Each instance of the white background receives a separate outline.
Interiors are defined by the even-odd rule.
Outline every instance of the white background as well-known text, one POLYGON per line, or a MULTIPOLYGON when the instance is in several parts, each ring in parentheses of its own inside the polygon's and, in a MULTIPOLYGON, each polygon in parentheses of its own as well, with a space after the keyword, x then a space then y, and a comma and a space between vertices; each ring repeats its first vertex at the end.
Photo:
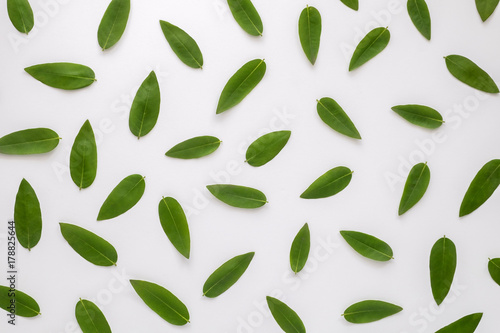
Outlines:
POLYGON ((19 318, 15 329, 6 324, 7 316, 0 316, 0 332, 78 333, 73 309, 80 297, 93 300, 101 307, 114 332, 242 332, 281 332, 263 304, 265 296, 275 292, 302 317, 308 332, 397 333, 432 332, 472 312, 485 312, 477 333, 494 332, 500 324, 500 287, 493 282, 487 271, 488 258, 500 257, 498 193, 473 214, 459 220, 458 209, 472 178, 487 161, 499 157, 499 96, 480 94, 449 75, 442 56, 455 53, 469 57, 500 83, 499 11, 482 24, 473 0, 428 0, 432 21, 432 42, 425 40, 410 22, 403 0, 361 0, 358 13, 336 0, 295 1, 285 0, 253 0, 264 22, 264 37, 250 37, 237 25, 223 0, 161 0, 133 1, 128 27, 118 45, 102 53, 97 42, 97 28, 109 1, 31 0, 37 25, 27 38, 16 31, 9 21, 5 4, 0 7, 0 135, 32 127, 52 127, 63 139, 53 152, 39 156, 0 156, 1 268, 6 271, 5 234, 21 178, 26 178, 38 194, 43 215, 42 241, 30 252, 18 247, 18 288, 34 297, 41 306, 42 316, 30 319, 19 318), (151 133, 138 141, 128 130, 128 112, 137 88, 152 69, 161 80, 162 104, 158 123, 151 133), (81 191, 72 183, 68 170, 69 152, 76 134, 87 118, 93 126, 98 140, 99 166, 96 180, 90 188, 81 191), (36 64, 61 61, 86 64, 95 70, 98 82, 87 88, 71 92, 50 88, 31 78, 22 68, 36 64), (76 254, 61 236, 58 223, 62 221, 85 227, 111 242, 120 254, 117 268, 95 267, 76 254), (128 278, 148 280, 167 287, 189 307, 191 323, 181 328, 169 325, 147 307, 128 284, 128 278), (445 234, 457 245, 458 265, 453 288, 445 302, 436 309, 430 289, 428 262, 431 245, 445 234), (262 82, 241 104, 221 115, 214 114, 219 95, 230 76, 248 60, 265 57, 268 70, 262 82), (188 212, 192 241, 192 259, 186 260, 176 252, 162 231, 156 209, 162 196, 175 196, 188 212), (101 203, 121 179, 135 172, 146 176, 146 194, 132 210, 113 220, 95 222, 101 203), (216 299, 201 298, 203 282, 224 261, 252 250, 257 254, 238 284, 216 299), (210 196, 204 185, 223 182, 251 186, 266 192, 270 203, 263 208, 250 211, 229 207, 210 196), (205 60, 203 71, 189 68, 178 60, 163 37, 158 21, 164 19, 184 29, 198 42, 205 60), (260 135, 279 128, 293 131, 289 143, 273 161, 259 169, 243 164, 246 147, 260 135), (356 230, 375 235, 392 245, 396 260, 377 264, 356 254, 338 235, 339 229, 356 230), (334 197, 317 200, 301 200, 298 195, 322 173, 341 164, 355 170, 350 186, 334 197), (313 68, 301 50, 297 30, 298 17, 307 4, 318 8, 323 18, 323 30, 318 60, 313 68), (351 325, 339 316, 347 306, 364 299, 380 299, 403 306, 403 312, 373 324, 351 325), (430 187, 421 202, 400 218, 396 214, 409 166, 427 160, 432 173, 430 187), (360 143, 334 132, 317 117, 315 99, 332 96, 350 116, 364 139, 360 143), (376 26, 389 26, 392 41, 380 55, 350 74, 347 70, 349 59, 358 40, 376 26), (163 155, 174 144, 197 135, 215 135, 224 141, 218 152, 198 160, 175 160, 163 155), (392 105, 420 103, 439 109, 447 122, 436 132, 411 125, 391 111, 392 105), (312 241, 311 259, 305 270, 294 278, 290 273, 288 257, 291 241, 305 221, 310 225, 312 241))

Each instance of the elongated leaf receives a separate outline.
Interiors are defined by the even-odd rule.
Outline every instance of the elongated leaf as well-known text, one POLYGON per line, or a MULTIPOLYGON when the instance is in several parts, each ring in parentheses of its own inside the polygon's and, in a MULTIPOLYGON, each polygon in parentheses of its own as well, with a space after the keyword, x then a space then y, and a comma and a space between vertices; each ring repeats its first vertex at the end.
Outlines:
POLYGON ((276 131, 264 135, 260 137, 251 144, 248 148, 246 152, 246 161, 250 165, 256 167, 262 166, 274 159, 284 147, 287 143, 291 135, 291 131, 276 131))
POLYGON ((8 312, 14 311, 17 316, 26 317, 34 317, 40 315, 40 308, 36 301, 30 296, 19 290, 12 291, 12 289, 6 286, 0 286, 0 307, 8 312), (12 306, 12 302, 14 302, 15 306, 12 306))
POLYGON ((260 16, 254 6, 250 0, 228 0, 228 4, 230 9, 233 16, 236 21, 244 31, 253 36, 262 36, 263 30, 263 25, 260 16))
POLYGON ((384 50, 388 44, 390 40, 390 31, 386 28, 380 27, 374 29, 367 34, 360 42, 356 48, 350 62, 349 71, 351 71, 361 66, 370 60, 384 50))
POLYGON ((500 285, 500 258, 496 258, 492 259, 489 259, 488 268, 489 273, 493 280, 499 285, 500 285))
POLYGON ((499 3, 499 0, 476 0, 476 6, 481 18, 483 22, 487 20, 493 13, 497 7, 499 3))
POLYGON ((37 80, 48 86, 65 90, 74 90, 83 88, 89 86, 96 81, 94 71, 90 68, 83 65, 71 63, 47 63, 45 64, 40 64, 25 68, 25 71, 37 80))
POLYGON ((159 85, 155 72, 153 70, 143 82, 137 92, 132 104, 129 119, 129 127, 132 133, 139 138, 149 133, 155 127, 159 115, 161 99, 159 85))
POLYGON ((22 33, 28 34, 32 29, 34 25, 34 17, 32 9, 28 0, 7 0, 7 8, 9 17, 12 23, 17 30, 22 33))
POLYGON ((254 256, 254 252, 247 253, 237 256, 227 261, 213 272, 206 281, 203 287, 203 296, 211 298, 217 297, 226 291, 237 282, 247 269, 254 256))
POLYGON ((467 58, 459 55, 450 55, 445 58, 446 65, 450 73, 456 78, 462 82, 476 89, 489 93, 499 93, 499 90, 496 84, 490 76, 482 69, 473 62, 467 58))
POLYGON ((435 243, 431 251, 429 268, 430 266, 430 277, 433 296, 437 304, 440 305, 446 297, 451 287, 456 269, 457 259, 456 248, 454 244, 450 239, 443 237, 435 243))
POLYGON ((41 237, 42 227, 42 219, 40 205, 39 201, 35 192, 31 185, 24 178, 20 184, 16 197, 14 212, 14 217, 17 239, 21 245, 29 250, 37 245, 41 237))
POLYGON ((430 180, 430 172, 429 168, 426 163, 419 163, 414 166, 411 170, 407 179, 403 193, 400 203, 398 214, 401 215, 408 211, 410 209, 417 203, 418 203, 425 193, 428 187, 430 180))
POLYGON ((483 313, 476 313, 469 315, 462 318, 437 331, 436 333, 473 333, 476 329, 480 322, 482 318, 483 313))
POLYGON ((190 255, 190 234, 186 216, 181 206, 176 199, 169 197, 162 199, 159 203, 159 216, 162 227, 166 235, 177 250, 185 257, 189 259, 190 255))
POLYGON ((98 33, 98 42, 103 51, 110 48, 118 42, 124 33, 128 21, 130 10, 130 0, 112 0, 104 14, 99 26, 98 33))
POLYGON ((319 50, 322 25, 321 20, 321 16, 318 10, 313 7, 307 6, 302 12, 299 18, 299 36, 303 51, 313 66, 316 61, 319 50))
POLYGON ((295 311, 289 307, 289 306, 277 299, 269 296, 266 297, 268 306, 274 318, 278 324, 285 333, 305 333, 306 331, 305 327, 302 321, 295 311))
POLYGON ((73 144, 70 156, 70 173, 73 181, 80 189, 89 187, 94 182, 97 171, 97 148, 94 133, 90 122, 87 120, 81 128, 73 144))
POLYGON ((341 2, 350 8, 356 11, 359 9, 359 0, 341 0, 341 2))
POLYGON ((260 59, 256 59, 248 62, 239 69, 229 80, 225 86, 220 96, 217 108, 216 113, 219 114, 237 105, 255 88, 262 79, 266 71, 266 63, 260 59))
POLYGON ((358 131, 352 121, 338 103, 334 100, 330 98, 323 98, 317 102, 317 110, 318 114, 325 124, 326 124, 336 131, 349 137, 356 139, 362 139, 358 131))
POLYGON ((434 109, 426 106, 410 104, 411 105, 400 105, 392 107, 392 110, 412 124, 420 126, 425 128, 434 129, 440 127, 444 122, 442 117, 440 113, 434 109))
POLYGON ((302 193, 300 197, 306 199, 313 199, 324 198, 332 196, 340 192, 348 186, 351 180, 353 171, 346 167, 340 166, 342 167, 337 167, 330 170, 325 173, 316 180, 302 193))
POLYGON ((203 64, 203 57, 201 52, 195 40, 188 34, 183 30, 176 26, 168 22, 160 20, 160 25, 164 35, 173 51, 183 63, 190 67, 195 68, 202 68, 203 64))
POLYGON ((60 223, 60 227, 62 235, 72 248, 81 256, 88 261, 99 266, 111 266, 116 265, 118 257, 116 250, 110 243, 97 235, 85 229, 75 225, 64 223, 60 223))
POLYGON ((0 154, 19 155, 40 154, 52 151, 59 143, 60 138, 57 133, 50 129, 44 128, 32 128, 11 133, 0 138, 0 154))
POLYGON ((300 272, 304 267, 307 261, 309 255, 310 249, 310 232, 307 222, 299 231, 294 239, 291 247, 290 256, 290 263, 292 271, 296 273, 300 272))
POLYGON ((84 299, 80 299, 75 308, 75 315, 78 323, 83 333, 112 333, 111 329, 104 315, 100 309, 92 302, 84 299))
POLYGON ((265 195, 260 191, 256 189, 248 187, 236 185, 222 184, 215 185, 208 185, 207 188, 216 198, 225 203, 229 205, 234 207, 251 209, 255 208, 259 208, 267 203, 267 199, 265 195))
POLYGON ((462 201, 459 214, 460 217, 470 214, 486 202, 500 184, 500 158, 487 162, 476 175, 472 181, 462 201))
POLYGON ((187 308, 176 296, 166 289, 154 283, 138 280, 129 280, 136 292, 148 307, 158 314, 161 318, 173 325, 182 326, 189 322, 189 313, 187 308))
POLYGON ((145 189, 145 184, 144 177, 135 173, 123 179, 111 192, 101 207, 97 219, 98 221, 110 219, 118 216, 124 213, 133 207, 141 198, 145 189))
POLYGON ((222 141, 216 137, 210 136, 199 136, 184 141, 176 145, 166 152, 166 156, 174 158, 187 159, 191 159, 203 157, 208 155, 216 151, 219 147, 222 141))
POLYGON ((370 259, 378 261, 388 261, 393 259, 393 250, 388 244, 381 240, 371 235, 359 232, 353 231, 346 231, 340 231, 340 233, 349 245, 357 252, 363 256, 370 259))
POLYGON ((413 23, 417 29, 427 40, 431 40, 431 19, 429 11, 427 4, 425 0, 408 0, 407 5, 407 9, 410 17, 413 23))
POLYGON ((346 321, 357 324, 374 322, 385 318, 395 314, 403 310, 401 307, 393 304, 382 301, 376 300, 366 300, 354 304, 350 306, 345 310, 343 315, 346 321))

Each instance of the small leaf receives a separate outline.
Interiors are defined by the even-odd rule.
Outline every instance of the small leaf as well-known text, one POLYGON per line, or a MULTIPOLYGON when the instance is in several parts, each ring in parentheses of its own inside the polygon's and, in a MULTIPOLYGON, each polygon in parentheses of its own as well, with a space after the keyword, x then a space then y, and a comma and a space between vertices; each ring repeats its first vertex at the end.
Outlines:
POLYGON ((429 268, 430 266, 430 274, 432 293, 437 305, 440 305, 446 297, 451 287, 456 269, 457 259, 456 248, 454 244, 450 239, 443 237, 438 240, 434 245, 431 251, 429 268))
POLYGON ((300 197, 306 199, 313 199, 324 198, 332 196, 340 192, 348 186, 351 180, 353 171, 346 167, 340 166, 342 167, 337 167, 330 170, 325 173, 316 180, 302 193, 300 197))
POLYGON ((70 173, 73 181, 80 189, 89 187, 94 182, 97 171, 97 148, 94 133, 90 122, 87 120, 83 125, 75 139, 70 156, 70 173))
POLYGON ((483 313, 476 313, 469 315, 462 318, 437 331, 436 333, 473 333, 476 329, 480 322, 482 318, 483 313))
POLYGON ((266 204, 267 200, 266 196, 260 191, 256 189, 248 187, 235 185, 223 184, 219 184, 215 185, 208 185, 207 188, 216 198, 225 203, 231 206, 239 208, 245 208, 249 209, 258 208, 266 204))
POLYGON ((357 252, 363 256, 370 259, 378 261, 388 261, 393 259, 393 250, 388 244, 381 240, 375 237, 368 234, 363 233, 354 231, 340 231, 340 233, 349 245, 357 252))
POLYGON ((390 31, 386 28, 380 27, 374 29, 367 34, 360 42, 356 48, 350 62, 349 71, 351 71, 361 66, 373 58, 385 49, 389 42, 390 38, 390 31))
POLYGON ((496 84, 490 76, 483 70, 473 62, 467 58, 459 55, 450 55, 445 58, 446 65, 450 73, 456 78, 462 82, 476 89, 489 93, 499 93, 499 90, 496 84))
POLYGON ((426 128, 433 129, 440 127, 444 122, 442 117, 440 113, 434 109, 426 106, 420 105, 400 105, 392 107, 393 111, 412 124, 426 128))
POLYGON ((473 212, 486 202, 495 191, 500 184, 500 159, 496 159, 490 161, 484 165, 474 178, 471 183, 463 199, 460 209, 459 216, 461 217, 469 214, 473 212))
POLYGON ((60 227, 62 235, 72 248, 81 256, 88 261, 99 266, 111 266, 116 265, 118 257, 116 250, 110 243, 97 235, 85 229, 75 225, 64 223, 60 223, 60 227))
POLYGON ((295 311, 289 307, 289 306, 277 299, 269 296, 266 297, 268 306, 274 318, 278 324, 285 333, 305 333, 306 330, 302 321, 295 311))
POLYGON ((497 7, 499 3, 499 0, 475 0, 476 6, 481 18, 483 22, 487 20, 493 13, 497 7))
POLYGON ((417 29, 427 40, 431 40, 431 19, 428 7, 425 0, 408 0, 407 5, 407 9, 410 17, 413 23, 417 29))
POLYGON ((220 295, 226 291, 237 282, 247 269, 254 256, 254 252, 250 252, 242 255, 237 256, 227 261, 213 272, 206 281, 203 287, 203 296, 214 298, 220 295))
POLYGON ((403 310, 401 307, 393 304, 382 301, 376 300, 366 300, 354 304, 349 307, 345 310, 343 315, 346 321, 357 324, 368 323, 380 320, 395 314, 403 310))
POLYGON ((17 30, 22 33, 28 34, 32 29, 34 25, 34 15, 32 9, 28 0, 7 0, 7 8, 9 17, 12 23, 17 30))
POLYGON ((101 207, 97 219, 98 221, 110 219, 118 216, 126 212, 134 206, 141 198, 145 189, 145 184, 144 177, 135 173, 123 179, 111 192, 101 207))
POLYGON ((48 86, 65 90, 74 90, 83 88, 89 86, 96 81, 94 71, 90 68, 83 65, 71 63, 47 63, 45 64, 40 64, 25 68, 25 71, 37 80, 48 86))
POLYGON ((112 333, 111 329, 103 313, 95 304, 88 300, 80 299, 76 306, 75 311, 75 315, 78 323, 83 333, 112 333))
POLYGON ((313 66, 316 61, 319 50, 322 25, 321 24, 321 16, 318 10, 313 7, 307 6, 302 12, 299 19, 299 36, 303 51, 313 66))
POLYGON ((489 273, 493 280, 499 285, 500 285, 500 258, 496 258, 492 259, 489 259, 488 268, 489 273))
POLYGON ((9 287, 0 285, 0 307, 10 313, 12 306, 13 301, 15 305, 14 311, 17 316, 26 317, 35 317, 41 314, 40 312, 40 308, 36 301, 31 297, 23 292, 19 290, 12 291, 9 287))
POLYGON ((310 250, 310 233, 309 228, 307 222, 299 231, 294 239, 291 247, 290 256, 290 262, 291 268, 294 273, 300 272, 304 267, 307 261, 310 250))
POLYGON ((167 41, 174 52, 183 63, 190 67, 195 68, 202 68, 203 64, 203 57, 201 52, 195 40, 188 34, 183 30, 176 26, 168 22, 160 20, 160 25, 164 35, 167 41))
POLYGON ((257 11, 254 6, 250 0, 228 0, 228 4, 230 9, 233 16, 236 21, 244 31, 253 36, 262 36, 263 30, 263 25, 260 17, 257 11))
POLYGON ((129 128, 132 133, 139 138, 149 133, 154 127, 156 125, 160 110, 160 101, 161 101, 159 85, 155 72, 153 70, 143 82, 137 92, 132 104, 129 119, 129 128))
POLYGON ((258 84, 262 79, 266 71, 266 63, 260 59, 256 59, 246 63, 231 77, 225 86, 220 96, 216 112, 218 114, 228 110, 241 102, 258 84))
POLYGON ((99 26, 98 33, 98 42, 103 51, 110 48, 118 42, 124 33, 128 21, 130 10, 130 0, 112 0, 105 12, 99 26))
POLYGON ((57 133, 50 129, 44 128, 32 128, 11 133, 0 138, 0 154, 17 155, 41 154, 52 151, 59 143, 60 138, 57 133))
POLYGON ((429 168, 426 163, 419 163, 414 166, 411 170, 407 179, 403 193, 400 203, 398 214, 402 215, 418 203, 425 193, 428 187, 430 180, 430 172, 429 168))
POLYGON ((155 312, 166 321, 173 325, 183 326, 189 322, 189 313, 187 308, 176 296, 166 289, 161 286, 150 282, 138 280, 129 280, 136 292, 148 307, 155 312))
POLYGON ((190 254, 190 234, 186 216, 181 206, 176 199, 169 197, 162 199, 159 203, 159 216, 162 227, 166 235, 177 250, 185 257, 189 260, 190 254))
POLYGON ((350 8, 356 11, 359 9, 359 0, 341 0, 341 2, 350 8))
POLYGON ((176 145, 166 152, 166 156, 174 158, 185 159, 193 159, 203 157, 208 155, 216 151, 219 147, 222 141, 215 137, 211 136, 199 136, 184 141, 176 145))
POLYGON ((338 103, 334 100, 330 98, 323 98, 317 102, 317 112, 322 121, 330 127, 336 131, 349 137, 356 139, 362 139, 358 131, 352 121, 338 103))
POLYGON ((14 212, 14 217, 17 239, 21 245, 29 250, 37 245, 41 237, 42 227, 42 220, 40 204, 36 194, 34 190, 28 182, 24 178, 20 184, 16 197, 14 212))
POLYGON ((266 134, 260 137, 253 142, 248 148, 246 152, 246 161, 250 165, 256 167, 262 166, 274 159, 285 146, 290 138, 291 131, 287 131, 277 131, 266 134))

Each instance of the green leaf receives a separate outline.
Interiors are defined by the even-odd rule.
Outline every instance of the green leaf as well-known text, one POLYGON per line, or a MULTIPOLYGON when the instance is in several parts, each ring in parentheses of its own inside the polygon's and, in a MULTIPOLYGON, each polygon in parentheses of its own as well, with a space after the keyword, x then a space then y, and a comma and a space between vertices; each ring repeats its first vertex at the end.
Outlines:
POLYGON ((282 130, 284 131, 277 131, 266 134, 260 137, 253 142, 248 148, 246 152, 246 161, 250 165, 256 167, 262 166, 274 159, 285 146, 290 138, 291 131, 282 130))
POLYGON ((94 182, 97 171, 97 148, 94 133, 90 122, 87 120, 83 125, 75 139, 70 156, 70 173, 73 181, 80 189, 89 187, 94 182))
POLYGON ((493 13, 497 7, 499 3, 499 0, 475 0, 477 9, 483 22, 487 20, 493 13))
POLYGON ((129 16, 130 10, 130 0, 112 0, 104 14, 98 29, 98 42, 103 51, 110 48, 118 42, 122 36, 125 30, 129 16))
POLYGON ((415 105, 411 104, 409 105, 400 105, 392 107, 393 111, 412 124, 426 128, 433 129, 440 127, 444 122, 442 117, 440 113, 434 109, 426 106, 420 105, 415 105))
POLYGON ((20 184, 16 197, 14 212, 14 217, 17 239, 21 245, 29 250, 37 245, 41 237, 42 229, 42 219, 40 205, 39 201, 35 192, 31 185, 24 178, 20 184))
POLYGON ((370 259, 378 261, 388 261, 393 259, 393 251, 391 247, 383 241, 375 237, 368 234, 363 233, 354 231, 345 231, 340 231, 340 233, 345 240, 354 250, 363 256, 370 259))
POLYGON ((493 280, 499 285, 500 285, 500 258, 496 258, 492 259, 489 259, 488 268, 489 273, 493 280))
POLYGON ((28 34, 32 29, 34 25, 34 17, 32 9, 28 0, 7 0, 7 8, 9 17, 12 23, 17 30, 22 33, 28 34))
POLYGON ((257 11, 254 6, 250 0, 228 0, 228 4, 230 9, 233 16, 236 21, 244 31, 253 36, 262 36, 263 30, 263 25, 260 17, 257 11))
POLYGON ((40 64, 25 68, 25 71, 37 80, 48 86, 65 90, 74 90, 83 88, 89 86, 96 81, 94 71, 90 68, 83 65, 71 63, 47 63, 45 64, 40 64))
POLYGON ((183 63, 190 67, 195 68, 202 68, 203 64, 203 57, 198 45, 194 39, 188 34, 183 30, 176 26, 166 21, 160 20, 160 25, 164 35, 167 41, 174 52, 183 63))
POLYGON ((52 151, 59 143, 60 138, 57 133, 50 129, 44 128, 32 128, 11 133, 0 138, 0 154, 17 155, 41 154, 52 151))
POLYGON ((467 215, 473 212, 486 202, 495 191, 500 184, 500 159, 496 159, 490 161, 484 165, 474 178, 471 183, 462 201, 459 214, 460 217, 467 215))
POLYGON ((330 98, 323 98, 317 102, 317 112, 322 121, 334 130, 349 137, 356 139, 361 139, 360 134, 351 120, 338 103, 334 100, 330 98))
POLYGON ((290 263, 292 271, 296 273, 300 272, 304 267, 307 261, 309 255, 310 249, 310 232, 307 222, 299 231, 293 241, 290 252, 290 263))
POLYGON ((156 125, 160 110, 160 105, 161 99, 159 85, 155 72, 153 70, 140 86, 133 101, 131 108, 129 119, 129 128, 132 133, 139 138, 148 134, 154 127, 156 125))
POLYGON ((348 186, 351 180, 353 172, 349 168, 341 166, 342 167, 337 167, 330 170, 325 173, 316 180, 302 193, 300 197, 306 199, 313 199, 324 198, 332 196, 340 192, 348 186))
POLYGON ((360 42, 356 48, 350 62, 349 71, 351 71, 361 66, 370 60, 384 50, 388 44, 390 40, 390 31, 386 28, 380 27, 374 29, 367 34, 360 42))
POLYGON ((176 296, 166 289, 154 283, 138 280, 129 280, 136 292, 148 307, 155 312, 166 321, 173 325, 183 326, 189 322, 189 313, 187 308, 176 296))
POLYGON ((99 266, 111 266, 116 265, 118 257, 116 250, 110 243, 93 233, 85 229, 75 225, 64 223, 60 223, 60 227, 62 235, 72 248, 81 256, 88 261, 99 266))
POLYGON ((359 9, 359 0, 341 0, 341 2, 350 8, 356 11, 359 9))
POLYGON ((176 249, 185 257, 189 260, 190 254, 190 234, 186 216, 181 206, 176 199, 169 197, 162 199, 159 203, 158 211, 161 224, 164 231, 167 236, 176 249))
POLYGON ((300 16, 298 25, 299 29, 299 36, 303 51, 313 66, 316 61, 319 50, 322 25, 321 24, 321 16, 318 10, 313 7, 307 6, 302 12, 300 16))
POLYGON ((366 300, 354 304, 348 307, 344 312, 343 316, 347 322, 358 324, 368 323, 380 320, 395 314, 403 310, 401 307, 393 304, 382 301, 376 300, 366 300))
POLYGON ((467 58, 459 55, 450 55, 445 58, 446 65, 450 73, 456 78, 462 82, 476 89, 489 93, 499 93, 499 90, 496 84, 490 76, 483 70, 473 62, 467 58))
POLYGON ((144 177, 135 173, 123 179, 111 192, 101 207, 97 219, 98 221, 110 219, 118 216, 126 212, 134 206, 141 198, 145 189, 145 184, 144 177))
POLYGON ((432 293, 437 305, 440 305, 446 297, 451 287, 456 269, 457 259, 456 248, 454 244, 450 239, 443 237, 438 240, 434 245, 431 251, 430 258, 430 276, 432 293))
POLYGON ((220 96, 216 112, 218 114, 228 110, 241 102, 258 84, 262 79, 266 71, 266 63, 260 59, 256 59, 248 62, 239 69, 229 80, 225 86, 220 96))
POLYGON ((239 208, 245 208, 249 209, 258 208, 266 204, 267 200, 265 194, 258 190, 253 188, 243 186, 224 184, 217 184, 215 185, 208 185, 207 188, 216 198, 225 203, 231 206, 239 208))
POLYGON ((437 331, 436 333, 473 333, 476 329, 479 324, 482 318, 483 313, 476 313, 469 315, 462 318, 437 331))
POLYGON ((17 316, 26 317, 33 317, 41 315, 39 306, 35 300, 31 297, 23 292, 19 290, 12 291, 9 287, 0 285, 0 307, 8 312, 12 309, 11 304, 13 303, 15 304, 14 311, 17 316))
POLYGON ((428 7, 425 0, 408 0, 407 5, 407 9, 410 17, 413 23, 417 29, 427 40, 431 40, 431 19, 428 7))
POLYGON ((430 172, 429 168, 426 163, 419 163, 414 166, 411 170, 407 179, 402 196, 400 203, 398 214, 402 215, 418 203, 425 193, 428 187, 430 179, 430 172))
POLYGON ((176 145, 166 152, 166 156, 174 158, 187 159, 193 159, 203 157, 208 155, 216 151, 219 147, 222 141, 216 137, 210 136, 199 136, 184 141, 176 145))
POLYGON ((211 274, 206 281, 203 287, 203 296, 214 298, 220 295, 226 291, 237 282, 247 269, 254 256, 254 252, 243 254, 233 258, 224 263, 211 274))
POLYGON ((112 333, 111 329, 103 313, 95 304, 88 300, 80 299, 76 306, 75 311, 75 315, 78 323, 83 333, 112 333))
POLYGON ((295 311, 289 307, 289 306, 277 299, 269 296, 266 297, 268 306, 274 318, 278 324, 285 333, 305 333, 306 330, 302 321, 295 311))

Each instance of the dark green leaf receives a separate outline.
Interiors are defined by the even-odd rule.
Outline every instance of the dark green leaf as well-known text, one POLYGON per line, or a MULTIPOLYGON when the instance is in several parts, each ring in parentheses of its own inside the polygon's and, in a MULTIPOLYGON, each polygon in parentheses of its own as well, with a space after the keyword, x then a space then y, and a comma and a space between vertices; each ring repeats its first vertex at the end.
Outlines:
POLYGON ((388 261, 393 259, 393 250, 388 244, 381 240, 375 237, 368 234, 363 233, 354 231, 340 231, 340 233, 349 245, 357 252, 363 256, 370 259, 378 261, 388 261))
POLYGON ((7 8, 9 17, 12 23, 17 30, 22 33, 28 34, 32 29, 34 25, 34 17, 32 9, 28 0, 7 0, 7 8))
POLYGON ((499 285, 500 285, 500 258, 496 258, 492 259, 489 259, 488 268, 489 273, 493 280, 499 285))
POLYGON ((323 98, 317 102, 317 110, 318 114, 323 121, 325 123, 333 129, 338 132, 352 138, 357 139, 361 139, 360 134, 351 120, 338 103, 334 100, 330 98, 323 98))
POLYGON ((14 217, 17 239, 21 245, 29 250, 37 245, 41 237, 42 227, 42 220, 40 204, 36 194, 34 190, 28 182, 24 178, 20 184, 16 197, 14 212, 14 217))
POLYGON ((25 71, 32 76, 32 77, 48 86, 65 90, 75 90, 89 86, 96 81, 94 71, 90 68, 83 65, 71 63, 47 63, 45 64, 40 64, 25 68, 25 71))
POLYGON ((181 206, 176 199, 169 197, 162 199, 159 203, 159 216, 162 227, 166 235, 177 250, 185 257, 189 259, 190 255, 190 234, 186 216, 181 206))
POLYGON ((350 8, 356 11, 359 9, 359 0, 341 0, 341 2, 350 8))
POLYGON ((457 259, 456 247, 450 239, 443 237, 438 240, 434 245, 431 251, 429 268, 430 266, 430 277, 433 296, 437 304, 440 305, 446 297, 451 287, 456 269, 457 259))
POLYGON ((291 269, 296 273, 300 272, 304 267, 307 261, 310 249, 310 232, 307 222, 299 231, 294 239, 291 247, 290 256, 290 261, 291 269))
POLYGON ((307 6, 302 12, 299 19, 299 36, 302 47, 304 52, 312 65, 314 65, 319 51, 321 31, 322 26, 321 23, 321 16, 319 12, 316 8, 307 6))
POLYGON ((15 303, 14 310, 16 315, 23 317, 34 317, 40 315, 40 307, 34 299, 28 295, 18 290, 12 291, 9 287, 0 285, 0 307, 8 312, 12 309, 11 303, 15 303))
POLYGON ((496 84, 490 76, 483 70, 473 62, 467 58, 459 55, 450 55, 445 58, 446 65, 450 73, 456 78, 462 82, 476 89, 489 93, 499 93, 499 90, 496 84))
POLYGON ((400 203, 398 214, 401 215, 403 214, 413 207, 422 198, 426 191, 428 187, 430 179, 430 172, 429 168, 426 163, 419 163, 414 166, 411 170, 407 179, 404 189, 402 197, 400 203))
POLYGON ((98 29, 98 42, 103 51, 104 50, 108 49, 117 43, 122 36, 125 30, 129 16, 130 10, 130 0, 112 0, 104 14, 98 29))
POLYGON ((390 316, 395 314, 403 310, 402 308, 396 305, 389 303, 381 301, 375 300, 366 300, 354 304, 349 307, 345 310, 343 315, 346 321, 357 324, 374 322, 390 316))
POLYGON ((188 34, 183 30, 176 26, 168 22, 160 20, 160 25, 164 35, 168 42, 174 52, 183 63, 190 67, 195 68, 202 68, 203 64, 203 57, 201 52, 195 40, 188 34))
POLYGON ((408 0, 407 5, 407 9, 410 17, 413 23, 417 29, 427 40, 431 40, 431 19, 427 4, 425 0, 408 0))
POLYGON ((482 318, 483 313, 475 313, 464 317, 437 331, 436 333, 473 333, 476 329, 479 324, 482 318))
POLYGON ((219 147, 222 141, 215 137, 211 136, 199 136, 184 141, 176 145, 166 152, 166 156, 174 158, 187 159, 191 159, 203 157, 208 155, 216 151, 219 147))
POLYGON ((493 13, 497 7, 499 3, 499 0, 475 0, 477 9, 483 22, 487 20, 493 13))
POLYGON ((73 181, 80 189, 89 187, 95 180, 97 169, 97 148, 94 133, 90 122, 87 120, 83 125, 75 139, 70 156, 70 173, 73 181))
POLYGON ((351 180, 353 171, 346 167, 337 167, 328 171, 321 176, 316 180, 302 193, 300 197, 306 199, 313 199, 324 198, 332 196, 340 192, 348 186, 351 180))
POLYGON ((267 199, 265 195, 260 191, 256 189, 248 187, 235 185, 223 184, 218 184, 216 185, 208 185, 207 188, 216 198, 229 205, 234 207, 251 209, 254 208, 259 208, 267 203, 267 199))
POLYGON ((392 110, 405 119, 409 122, 416 125, 426 128, 433 129, 440 127, 444 122, 442 117, 440 113, 434 109, 426 106, 418 105, 401 105, 392 107, 392 110))
POLYGON ((262 166, 274 159, 284 147, 287 143, 291 135, 291 131, 287 131, 278 131, 269 133, 264 135, 260 137, 251 144, 248 148, 246 152, 246 161, 250 165, 256 167, 262 166))
POLYGON ((75 315, 78 323, 83 333, 112 333, 111 329, 104 315, 100 309, 93 303, 91 301, 80 299, 76 306, 75 311, 75 315))
POLYGON ((306 330, 302 321, 295 311, 289 307, 289 306, 277 299, 269 296, 266 297, 268 306, 274 318, 278 324, 285 333, 305 333, 306 330))
POLYGON ((250 0, 228 0, 228 4, 230 9, 233 16, 236 21, 244 31, 253 36, 262 36, 263 30, 263 25, 260 17, 257 11, 254 6, 250 0))
POLYGON ((141 198, 145 189, 145 184, 144 177, 135 173, 123 179, 113 190, 109 195, 101 207, 97 219, 98 221, 110 219, 118 216, 124 213, 133 207, 141 198))
POLYGON ((351 71, 359 67, 367 62, 384 50, 388 44, 390 39, 390 31, 386 28, 380 27, 374 29, 367 34, 360 42, 356 48, 350 62, 349 71, 351 71))
POLYGON ((23 155, 47 153, 53 150, 59 143, 60 138, 57 133, 52 130, 45 128, 32 128, 11 133, 0 138, 0 153, 12 155, 23 155))
POLYGON ((153 70, 143 82, 137 92, 132 104, 129 119, 129 127, 132 133, 139 138, 149 133, 154 127, 157 121, 160 110, 160 105, 161 99, 159 85, 155 72, 153 70))

